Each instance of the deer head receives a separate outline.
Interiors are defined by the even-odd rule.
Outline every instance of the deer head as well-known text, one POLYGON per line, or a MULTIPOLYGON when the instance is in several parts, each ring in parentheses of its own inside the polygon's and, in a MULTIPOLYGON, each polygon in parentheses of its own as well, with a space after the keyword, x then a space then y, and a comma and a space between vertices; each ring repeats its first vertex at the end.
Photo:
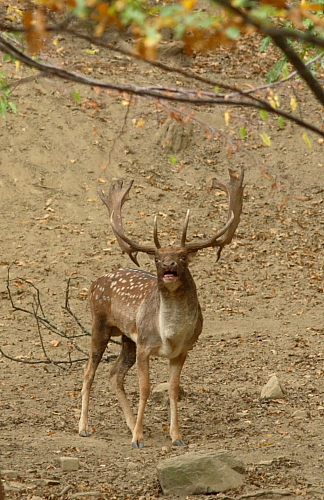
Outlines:
POLYGON ((122 205, 129 199, 129 192, 132 186, 133 182, 123 188, 123 181, 119 180, 111 185, 107 196, 99 189, 99 196, 108 209, 111 225, 119 245, 123 252, 127 253, 133 262, 139 266, 137 258, 138 251, 154 257, 156 265, 158 277, 162 279, 165 284, 176 283, 178 276, 182 267, 186 268, 191 257, 195 255, 199 250, 210 247, 218 247, 217 260, 219 259, 222 250, 225 245, 230 243, 232 239, 240 219, 242 208, 244 170, 241 168, 240 175, 230 169, 230 180, 229 184, 222 183, 216 179, 213 180, 213 187, 219 188, 227 194, 229 206, 227 223, 219 232, 207 240, 196 242, 186 242, 190 211, 188 210, 185 219, 179 247, 161 247, 158 236, 157 225, 157 218, 155 215, 153 233, 154 245, 144 245, 137 243, 129 238, 124 232, 121 213, 122 205))

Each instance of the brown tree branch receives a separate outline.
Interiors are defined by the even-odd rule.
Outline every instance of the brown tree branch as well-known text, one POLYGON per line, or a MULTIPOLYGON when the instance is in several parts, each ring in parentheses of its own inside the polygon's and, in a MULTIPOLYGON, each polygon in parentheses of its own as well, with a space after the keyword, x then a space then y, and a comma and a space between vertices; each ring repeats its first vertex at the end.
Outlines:
POLYGON ((310 123, 297 117, 289 113, 273 107, 265 100, 259 99, 246 94, 240 99, 236 99, 226 96, 213 95, 212 93, 198 90, 173 89, 158 87, 140 87, 133 85, 120 85, 104 82, 99 80, 86 77, 50 64, 45 64, 33 59, 15 47, 9 42, 5 40, 0 35, 0 50, 21 61, 28 66, 34 67, 40 71, 45 72, 51 77, 57 77, 86 85, 113 90, 118 92, 131 94, 150 99, 157 99, 195 105, 220 105, 246 107, 266 111, 277 116, 280 116, 304 128, 316 133, 324 138, 324 131, 310 123))
MULTIPOLYGON (((232 12, 241 17, 246 25, 251 25, 256 28, 265 35, 270 37, 273 41, 280 49, 298 72, 301 77, 306 83, 318 101, 322 104, 324 104, 324 90, 318 81, 299 56, 292 46, 288 43, 287 39, 292 38, 296 30, 291 30, 274 28, 268 24, 261 22, 250 16, 247 12, 240 8, 231 4, 230 0, 217 0, 217 3, 228 9, 232 12)), ((324 47, 324 39, 318 38, 318 45, 324 47)))

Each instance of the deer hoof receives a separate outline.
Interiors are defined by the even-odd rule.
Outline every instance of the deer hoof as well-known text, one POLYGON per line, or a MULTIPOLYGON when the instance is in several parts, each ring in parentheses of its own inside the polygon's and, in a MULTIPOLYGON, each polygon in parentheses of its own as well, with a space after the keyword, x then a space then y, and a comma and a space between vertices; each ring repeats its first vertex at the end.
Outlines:
POLYGON ((177 440, 173 442, 172 441, 172 446, 183 446, 186 444, 181 440, 177 440))
POLYGON ((89 432, 84 430, 82 431, 81 432, 80 430, 79 435, 83 437, 87 437, 89 436, 89 432))
POLYGON ((133 441, 132 443, 132 447, 135 448, 143 448, 144 446, 144 441, 133 441))

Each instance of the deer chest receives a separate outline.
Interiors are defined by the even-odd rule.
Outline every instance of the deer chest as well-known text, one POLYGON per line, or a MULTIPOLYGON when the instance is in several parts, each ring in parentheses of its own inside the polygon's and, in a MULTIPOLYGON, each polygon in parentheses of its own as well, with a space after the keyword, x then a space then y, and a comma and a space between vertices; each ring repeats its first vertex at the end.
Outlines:
POLYGON ((158 323, 159 335, 161 340, 161 344, 158 348, 156 354, 163 357, 172 358, 176 357, 182 352, 184 348, 188 349, 196 330, 198 318, 198 308, 186 303, 174 304, 163 303, 162 301, 159 313, 158 323))

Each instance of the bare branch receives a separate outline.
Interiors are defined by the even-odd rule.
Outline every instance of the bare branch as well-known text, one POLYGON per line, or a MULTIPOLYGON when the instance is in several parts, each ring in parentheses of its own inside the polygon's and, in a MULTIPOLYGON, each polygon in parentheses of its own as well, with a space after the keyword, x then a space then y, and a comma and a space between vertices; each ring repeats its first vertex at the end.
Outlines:
POLYGON ((273 107, 266 101, 247 94, 240 94, 241 99, 236 99, 226 95, 220 95, 198 90, 174 89, 159 87, 140 87, 133 85, 119 85, 111 83, 106 83, 99 80, 86 77, 50 64, 45 64, 33 59, 15 47, 0 35, 0 50, 23 62, 26 65, 33 67, 42 72, 46 72, 49 77, 57 77, 89 86, 94 86, 113 90, 122 93, 126 93, 136 95, 150 99, 155 99, 195 105, 220 105, 246 107, 264 110, 272 114, 282 117, 324 137, 324 131, 310 123, 282 110, 273 107))
POLYGON ((65 304, 62 308, 67 311, 74 319, 80 328, 84 333, 86 335, 91 335, 90 331, 84 327, 80 320, 71 309, 70 306, 69 302, 70 298, 70 286, 71 280, 76 279, 83 278, 88 280, 88 278, 79 276, 68 277, 67 284, 65 298, 65 304))
MULTIPOLYGON (((231 4, 230 0, 217 0, 217 3, 220 4, 242 18, 245 24, 254 26, 256 28, 265 35, 270 36, 273 41, 281 50, 285 55, 291 64, 295 67, 299 74, 304 80, 317 99, 322 104, 324 104, 324 92, 323 88, 299 56, 292 46, 288 43, 287 39, 292 38, 296 35, 296 30, 292 30, 273 28, 273 27, 259 21, 240 8, 231 4)), ((317 40, 316 45, 324 47, 324 40, 319 37, 313 37, 313 43, 317 40)), ((306 38, 301 36, 302 32, 299 32, 299 39, 306 38)))
MULTIPOLYGON (((44 359, 40 360, 35 360, 13 357, 6 353, 0 348, 0 353, 6 358, 15 361, 30 364, 50 364, 58 367, 62 369, 67 369, 62 365, 69 365, 69 368, 78 363, 83 362, 88 360, 88 353, 75 343, 74 339, 78 337, 83 337, 90 334, 86 328, 84 327, 79 319, 71 309, 69 304, 70 296, 70 285, 71 279, 83 278, 88 279, 88 278, 77 276, 69 279, 67 285, 65 304, 64 308, 74 319, 83 333, 78 335, 68 335, 60 328, 53 323, 46 317, 42 306, 39 289, 29 280, 21 278, 10 279, 10 270, 11 266, 8 267, 7 286, 8 296, 13 310, 33 316, 36 322, 37 330, 44 359), (41 325, 52 333, 64 338, 68 340, 68 360, 52 359, 48 354, 44 343, 41 327, 41 325), (11 289, 11 282, 19 282, 26 285, 32 290, 33 301, 31 305, 31 310, 23 307, 17 306, 14 301, 11 289), (71 354, 72 350, 76 350, 83 353, 86 357, 72 359, 71 354)), ((103 356, 102 361, 110 361, 118 356, 114 354, 103 356)), ((119 344, 119 342, 115 341, 113 342, 119 344)))

